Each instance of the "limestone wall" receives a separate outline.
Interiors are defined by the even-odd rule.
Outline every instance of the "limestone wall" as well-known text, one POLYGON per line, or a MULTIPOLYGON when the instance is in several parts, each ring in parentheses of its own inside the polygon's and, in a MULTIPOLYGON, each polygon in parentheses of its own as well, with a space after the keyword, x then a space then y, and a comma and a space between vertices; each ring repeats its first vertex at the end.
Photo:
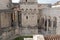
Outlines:
POLYGON ((27 2, 25 1, 30 2, 37 2, 37 0, 20 0, 20 2, 27 2))
POLYGON ((20 5, 20 9, 38 9, 38 5, 36 4, 24 4, 24 3, 20 5))
POLYGON ((30 13, 30 14, 26 13, 26 14, 24 13, 24 14, 22 14, 22 26, 36 26, 37 25, 37 14, 35 14, 33 13, 33 14, 30 13), (28 19, 27 19, 28 16, 28 19), (25 15, 24 14, 25 14, 25 15))
POLYGON ((26 0, 20 0, 20 2, 26 2, 26 0))
POLYGON ((9 27, 10 26, 11 18, 10 20, 10 16, 7 12, 7 14, 3 12, 1 14, 1 28, 5 27, 9 27))
POLYGON ((0 0, 0 9, 8 9, 9 4, 9 0, 0 0))
POLYGON ((29 28, 25 27, 27 28, 20 28, 20 35, 23 36, 31 36, 35 34, 38 34, 38 29, 36 28, 29 28))
POLYGON ((37 19, 38 17, 37 18, 38 14, 37 16, 38 12, 38 8, 36 7, 39 7, 35 4, 30 5, 32 4, 22 4, 21 3, 20 8, 22 11, 21 10, 22 18, 22 26, 36 26, 37 24, 37 19))

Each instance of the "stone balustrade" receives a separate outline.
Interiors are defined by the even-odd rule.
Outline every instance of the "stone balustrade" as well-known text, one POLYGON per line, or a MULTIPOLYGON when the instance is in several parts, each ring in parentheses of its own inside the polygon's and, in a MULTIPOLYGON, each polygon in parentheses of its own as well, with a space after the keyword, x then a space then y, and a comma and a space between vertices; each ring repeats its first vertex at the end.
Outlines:
POLYGON ((60 35, 45 35, 47 36, 39 35, 34 35, 33 38, 24 38, 24 40, 60 40, 60 35))
POLYGON ((48 40, 60 40, 60 35, 48 35, 43 37, 45 38, 43 39, 48 40))

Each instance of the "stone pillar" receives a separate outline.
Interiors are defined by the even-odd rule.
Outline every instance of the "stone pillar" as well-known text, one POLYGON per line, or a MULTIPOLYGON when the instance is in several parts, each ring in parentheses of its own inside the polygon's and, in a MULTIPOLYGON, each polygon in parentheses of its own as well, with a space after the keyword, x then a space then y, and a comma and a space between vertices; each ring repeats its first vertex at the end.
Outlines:
MULTIPOLYGON (((14 35, 15 33, 15 29, 16 25, 15 18, 15 12, 13 11, 12 15, 11 13, 12 19, 12 29, 14 35)), ((13 35, 12 34, 12 36, 13 36, 13 35)))
POLYGON ((57 19, 57 23, 56 34, 59 34, 60 36, 60 17, 58 15, 57 19))
POLYGON ((1 27, 1 12, 0 14, 0 29, 1 27))
POLYGON ((19 30, 18 21, 18 11, 16 9, 15 14, 15 16, 16 28, 15 30, 16 34, 19 34, 19 30))
POLYGON ((17 28, 18 28, 18 13, 19 12, 15 11, 15 20, 17 28))
POLYGON ((7 39, 7 32, 4 32, 2 35, 2 39, 5 40, 7 39))
POLYGON ((51 28, 53 34, 53 17, 51 17, 51 26, 52 30, 51 28))
POLYGON ((51 18, 51 26, 53 29, 53 18, 51 18))
POLYGON ((45 15, 44 17, 44 29, 45 27, 45 15))
POLYGON ((48 26, 48 15, 47 17, 47 34, 49 29, 48 26))

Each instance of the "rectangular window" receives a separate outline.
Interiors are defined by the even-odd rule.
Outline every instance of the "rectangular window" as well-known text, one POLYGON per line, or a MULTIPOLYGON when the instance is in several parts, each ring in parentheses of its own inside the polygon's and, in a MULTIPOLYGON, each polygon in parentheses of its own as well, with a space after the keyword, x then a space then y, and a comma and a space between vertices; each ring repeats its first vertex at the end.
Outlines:
POLYGON ((51 21, 52 20, 48 19, 48 26, 51 27, 51 21))
POLYGON ((14 27, 15 25, 15 12, 13 15, 11 12, 11 26, 14 27))
POLYGON ((22 22, 21 16, 22 16, 21 12, 18 12, 18 26, 21 27, 21 20, 22 22))
POLYGON ((27 3, 27 0, 26 1, 27 3))
POLYGON ((26 19, 28 19, 28 16, 26 16, 26 19))
POLYGON ((39 23, 39 18, 37 21, 38 25, 39 23))

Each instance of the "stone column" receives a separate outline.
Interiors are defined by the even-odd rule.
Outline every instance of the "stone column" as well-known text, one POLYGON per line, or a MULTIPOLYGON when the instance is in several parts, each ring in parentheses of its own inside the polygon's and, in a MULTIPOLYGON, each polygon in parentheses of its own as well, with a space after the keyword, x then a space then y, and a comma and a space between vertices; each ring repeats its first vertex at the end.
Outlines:
POLYGON ((1 12, 0 14, 0 29, 1 27, 1 12))
POLYGON ((53 34, 53 16, 51 19, 51 24, 52 32, 53 34))
POLYGON ((15 24, 15 15, 14 11, 12 15, 13 17, 13 21, 15 24))
MULTIPOLYGON (((16 25, 15 18, 15 12, 13 10, 12 17, 12 27, 13 25, 12 29, 14 35, 15 33, 15 29, 16 25)), ((12 36, 13 36, 13 35, 12 34, 12 36)))
POLYGON ((7 32, 4 32, 2 35, 2 39, 5 40, 7 39, 7 32))
POLYGON ((47 34, 48 32, 48 28, 49 30, 48 25, 48 15, 47 18, 47 34))
POLYGON ((45 15, 44 17, 44 29, 45 27, 45 15))
POLYGON ((19 12, 15 11, 15 20, 17 28, 18 28, 18 13, 19 12))
POLYGON ((51 18, 51 26, 53 29, 53 18, 51 18))
POLYGON ((15 13, 15 17, 16 27, 16 31, 15 29, 16 34, 19 34, 19 30, 18 21, 18 11, 16 9, 15 13))
POLYGON ((60 35, 60 17, 58 15, 57 17, 57 23, 56 34, 60 35))

